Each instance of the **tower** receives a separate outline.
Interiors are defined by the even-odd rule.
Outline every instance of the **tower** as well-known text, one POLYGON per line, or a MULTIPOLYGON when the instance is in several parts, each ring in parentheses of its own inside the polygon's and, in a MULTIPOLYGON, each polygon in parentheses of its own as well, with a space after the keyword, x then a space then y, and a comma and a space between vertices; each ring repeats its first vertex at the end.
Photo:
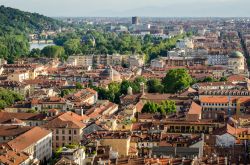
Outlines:
POLYGON ((133 95, 133 91, 132 87, 129 86, 127 90, 127 94, 129 95, 133 95))
POLYGON ((138 17, 132 17, 132 24, 135 25, 139 25, 140 23, 140 18, 138 17))
POLYGON ((143 95, 145 94, 145 85, 142 81, 140 84, 142 96, 143 95))

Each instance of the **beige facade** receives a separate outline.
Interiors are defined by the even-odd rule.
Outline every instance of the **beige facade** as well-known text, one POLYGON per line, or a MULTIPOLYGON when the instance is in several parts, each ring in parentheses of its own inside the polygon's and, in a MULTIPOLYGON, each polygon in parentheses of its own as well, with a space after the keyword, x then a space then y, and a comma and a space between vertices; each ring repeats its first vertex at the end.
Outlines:
POLYGON ((233 71, 232 72, 232 74, 237 74, 244 73, 245 65, 245 61, 244 57, 240 57, 238 58, 229 58, 228 62, 228 66, 229 70, 233 71))
POLYGON ((93 55, 81 55, 77 56, 70 56, 67 61, 68 64, 74 66, 87 66, 85 67, 92 66, 93 64, 93 55))
POLYGON ((83 130, 78 128, 52 128, 53 136, 53 145, 52 143, 53 148, 56 148, 72 144, 79 144, 82 138, 83 132, 83 130))
POLYGON ((130 137, 126 137, 128 138, 122 138, 118 139, 112 138, 102 139, 100 142, 100 144, 104 146, 108 146, 112 147, 113 152, 114 151, 117 151, 120 157, 121 156, 127 156, 129 155, 130 141, 130 137))
POLYGON ((29 77, 29 72, 27 71, 15 71, 15 72, 9 75, 7 79, 7 80, 12 81, 16 81, 21 82, 25 80, 27 80, 31 77, 29 77))

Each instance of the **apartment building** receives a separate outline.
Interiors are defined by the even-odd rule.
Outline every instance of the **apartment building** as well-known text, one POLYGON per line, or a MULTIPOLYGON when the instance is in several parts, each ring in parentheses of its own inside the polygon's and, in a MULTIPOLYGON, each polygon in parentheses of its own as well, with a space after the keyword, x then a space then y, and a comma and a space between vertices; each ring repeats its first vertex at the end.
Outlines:
POLYGON ((52 154, 52 132, 43 128, 39 127, 35 127, 30 130, 12 140, 7 143, 11 148, 11 149, 22 152, 25 152, 31 155, 35 158, 42 162, 44 162, 51 158, 52 154))
POLYGON ((63 147, 64 146, 72 144, 79 144, 81 141, 83 137, 83 127, 84 129, 86 125, 83 123, 86 123, 88 119, 88 117, 78 115, 72 112, 66 112, 60 115, 59 115, 52 120, 43 126, 53 132, 53 148, 63 147))

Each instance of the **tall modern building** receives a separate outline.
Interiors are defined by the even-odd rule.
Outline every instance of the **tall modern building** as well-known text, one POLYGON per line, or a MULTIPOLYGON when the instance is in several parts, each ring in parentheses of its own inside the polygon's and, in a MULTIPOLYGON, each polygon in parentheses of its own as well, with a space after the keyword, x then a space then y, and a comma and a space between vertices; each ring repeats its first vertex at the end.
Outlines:
POLYGON ((140 18, 138 17, 132 17, 132 23, 133 25, 137 25, 140 24, 140 18))

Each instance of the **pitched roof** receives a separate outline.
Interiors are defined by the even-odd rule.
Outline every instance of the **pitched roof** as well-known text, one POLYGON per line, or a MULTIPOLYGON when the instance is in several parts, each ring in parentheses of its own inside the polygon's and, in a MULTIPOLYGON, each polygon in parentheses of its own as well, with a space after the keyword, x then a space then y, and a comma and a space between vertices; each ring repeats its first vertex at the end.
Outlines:
POLYGON ((202 107, 196 103, 194 102, 193 101, 188 112, 188 114, 201 114, 202 110, 202 107))
POLYGON ((237 135, 243 133, 241 132, 245 132, 249 130, 246 128, 236 128, 228 124, 227 124, 226 128, 228 133, 232 135, 237 135))
POLYGON ((25 161, 29 159, 29 155, 27 153, 23 152, 17 152, 13 150, 9 149, 5 148, 7 147, 1 146, 0 152, 1 152, 0 158, 0 162, 7 165, 17 165, 21 164, 25 161))
POLYGON ((42 120, 46 118, 47 117, 43 114, 31 113, 16 113, 4 112, 0 112, 0 123, 4 123, 8 122, 13 119, 18 119, 19 121, 22 120, 42 120))
POLYGON ((168 99, 171 95, 170 94, 166 94, 152 93, 145 93, 145 94, 141 96, 141 100, 142 99, 155 102, 160 102, 168 99))
POLYGON ((45 125, 44 126, 44 127, 49 128, 80 128, 84 128, 85 126, 85 124, 83 122, 89 117, 85 116, 81 116, 75 113, 71 112, 65 112, 49 122, 45 125))
POLYGON ((38 141, 51 133, 51 131, 49 131, 43 128, 39 127, 35 127, 30 130, 19 136, 12 140, 7 143, 13 150, 22 151, 29 147, 30 146, 38 141))
POLYGON ((14 136, 19 136, 19 135, 24 133, 31 129, 33 127, 25 126, 17 126, 13 125, 9 126, 10 125, 6 126, 2 125, 0 128, 0 135, 1 137, 14 136))
MULTIPOLYGON (((227 96, 204 96, 200 98, 200 101, 204 103, 228 103, 229 101, 229 97, 227 96)), ((230 97, 230 101, 232 102, 236 102, 237 101, 242 104, 242 103, 246 103, 250 101, 250 97, 232 96, 234 97, 230 97)))
POLYGON ((241 81, 242 82, 247 80, 247 78, 245 76, 241 75, 232 75, 228 77, 227 80, 229 82, 241 81))

